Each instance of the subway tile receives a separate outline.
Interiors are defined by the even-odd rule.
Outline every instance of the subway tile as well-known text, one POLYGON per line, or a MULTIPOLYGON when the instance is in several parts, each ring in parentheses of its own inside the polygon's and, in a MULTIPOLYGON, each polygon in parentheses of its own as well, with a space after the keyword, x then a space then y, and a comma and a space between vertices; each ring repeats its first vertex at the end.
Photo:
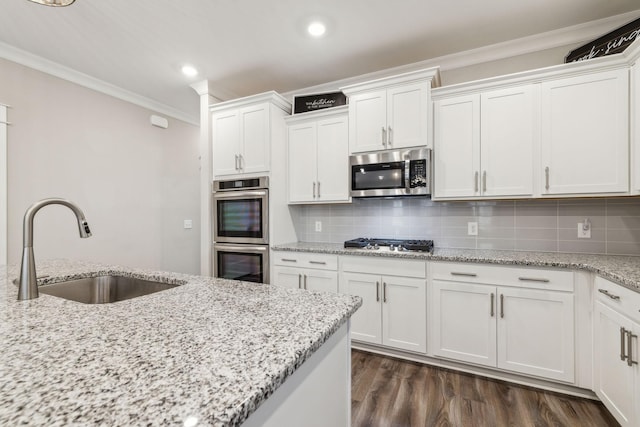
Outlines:
POLYGON ((515 239, 515 229, 512 227, 499 227, 487 226, 481 223, 479 224, 478 237, 481 238, 492 238, 511 239, 515 239))
POLYGON ((463 238, 470 237, 475 239, 475 236, 468 236, 468 231, 466 223, 464 227, 455 227, 443 226, 441 229, 441 238, 463 238))
POLYGON ((508 250, 515 250, 515 239, 485 238, 478 238, 477 243, 477 248, 480 249, 508 250))
POLYGON ((558 248, 559 252, 572 253, 583 253, 602 254, 606 253, 606 245, 604 241, 591 241, 587 240, 583 241, 569 241, 559 240, 558 244, 558 248))
POLYGON ((585 218, 588 218, 589 221, 594 228, 600 228, 604 229, 606 226, 606 216, 583 215, 585 216, 558 216, 558 228, 577 228, 577 224, 584 222, 585 218))
POLYGON ((558 230, 555 228, 515 228, 515 235, 516 239, 521 240, 546 240, 556 242, 558 237, 558 230))
POLYGON ((522 204, 516 203, 515 214, 515 227, 536 228, 553 228, 557 227, 558 220, 557 209, 557 204, 545 203, 539 206, 528 204, 522 204))
POLYGON ((620 229, 608 229, 606 238, 608 242, 624 242, 628 243, 633 242, 640 242, 640 228, 638 229, 626 229, 628 230, 620 229))
POLYGON ((480 216, 476 218, 480 228, 484 227, 488 228, 495 227, 506 227, 515 228, 515 215, 495 215, 493 216, 480 216))
POLYGON ((515 250, 524 251, 533 251, 554 252, 558 252, 558 244, 556 240, 540 240, 518 239, 515 243, 515 250))
POLYGON ((606 213, 608 216, 631 217, 640 217, 640 203, 630 203, 628 204, 608 204, 606 208, 606 213))
POLYGON ((467 222, 478 222, 478 218, 474 216, 441 216, 441 225, 444 227, 467 227, 467 222))
MULTIPOLYGON (((640 240, 635 242, 607 242, 607 254, 614 255, 631 255, 640 256, 640 240)), ((637 262, 640 264, 640 257, 637 262)))
POLYGON ((640 216, 614 216, 608 215, 607 217, 606 224, 607 228, 612 229, 640 229, 640 216))
POLYGON ((476 249, 476 238, 447 238, 443 237, 438 240, 434 241, 434 245, 439 248, 446 248, 469 249, 476 249))

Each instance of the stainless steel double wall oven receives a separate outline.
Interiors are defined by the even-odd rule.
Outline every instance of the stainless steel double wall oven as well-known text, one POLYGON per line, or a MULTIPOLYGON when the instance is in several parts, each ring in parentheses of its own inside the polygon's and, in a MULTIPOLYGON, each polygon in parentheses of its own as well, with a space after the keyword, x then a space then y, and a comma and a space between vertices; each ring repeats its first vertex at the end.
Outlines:
POLYGON ((214 181, 213 192, 213 250, 214 276, 223 278, 261 283, 269 283, 269 200, 268 177, 258 177, 229 180, 214 181))

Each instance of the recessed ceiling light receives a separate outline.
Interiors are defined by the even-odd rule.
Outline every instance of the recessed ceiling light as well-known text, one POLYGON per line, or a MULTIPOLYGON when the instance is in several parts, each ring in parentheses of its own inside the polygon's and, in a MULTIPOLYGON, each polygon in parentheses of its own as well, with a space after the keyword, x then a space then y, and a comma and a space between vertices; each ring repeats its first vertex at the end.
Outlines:
POLYGON ((317 21, 313 21, 307 28, 307 30, 310 35, 314 37, 320 37, 324 35, 326 31, 326 27, 324 23, 317 21))
POLYGON ((190 65, 184 65, 181 70, 183 74, 189 77, 193 77, 199 74, 196 68, 190 65))
POLYGON ((30 1, 48 6, 67 6, 73 3, 74 3, 75 0, 30 0, 30 1))

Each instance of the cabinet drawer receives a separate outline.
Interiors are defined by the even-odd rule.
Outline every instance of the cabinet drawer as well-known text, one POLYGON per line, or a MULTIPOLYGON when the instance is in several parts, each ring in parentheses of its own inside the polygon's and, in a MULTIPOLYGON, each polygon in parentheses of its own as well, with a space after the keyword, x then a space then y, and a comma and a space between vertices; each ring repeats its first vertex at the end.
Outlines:
POLYGON ((432 279, 464 282, 539 289, 549 290, 570 291, 574 290, 573 272, 540 268, 531 268, 515 266, 496 266, 483 264, 467 263, 434 262, 430 264, 432 279))
POLYGON ((613 308, 621 314, 626 316, 640 323, 640 294, 599 276, 595 277, 595 300, 599 301, 608 306, 613 308))
POLYGON ((308 268, 313 269, 331 270, 336 271, 338 266, 337 255, 310 253, 288 252, 273 252, 273 264, 282 266, 308 268))
POLYGON ((426 265, 425 261, 396 259, 377 257, 373 256, 369 257, 347 256, 342 256, 340 259, 340 270, 344 272, 350 272, 409 277, 426 278, 426 265))

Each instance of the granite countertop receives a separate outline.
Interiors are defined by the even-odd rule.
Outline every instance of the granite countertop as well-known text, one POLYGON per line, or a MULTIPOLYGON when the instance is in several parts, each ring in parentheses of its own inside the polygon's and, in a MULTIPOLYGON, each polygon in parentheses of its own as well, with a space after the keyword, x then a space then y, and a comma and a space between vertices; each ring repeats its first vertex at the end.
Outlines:
POLYGON ((499 264, 504 265, 517 265, 541 267, 555 267, 594 272, 602 277, 613 281, 636 292, 640 292, 640 257, 540 252, 534 252, 490 250, 454 249, 435 249, 433 253, 417 252, 398 252, 383 248, 379 250, 369 250, 349 248, 344 248, 343 244, 333 243, 308 243, 298 242, 294 243, 272 246, 273 250, 300 252, 308 252, 343 255, 386 257, 427 260, 499 264))
POLYGON ((165 291, 111 304, 88 305, 42 294, 36 299, 17 302, 17 287, 8 281, 17 277, 17 269, 0 272, 0 425, 183 425, 186 420, 198 420, 198 425, 231 426, 239 425, 329 338, 361 305, 361 298, 204 277, 142 270, 96 264, 58 260, 38 263, 38 276, 49 275, 48 282, 107 274, 114 274, 152 279, 182 285, 165 291))

